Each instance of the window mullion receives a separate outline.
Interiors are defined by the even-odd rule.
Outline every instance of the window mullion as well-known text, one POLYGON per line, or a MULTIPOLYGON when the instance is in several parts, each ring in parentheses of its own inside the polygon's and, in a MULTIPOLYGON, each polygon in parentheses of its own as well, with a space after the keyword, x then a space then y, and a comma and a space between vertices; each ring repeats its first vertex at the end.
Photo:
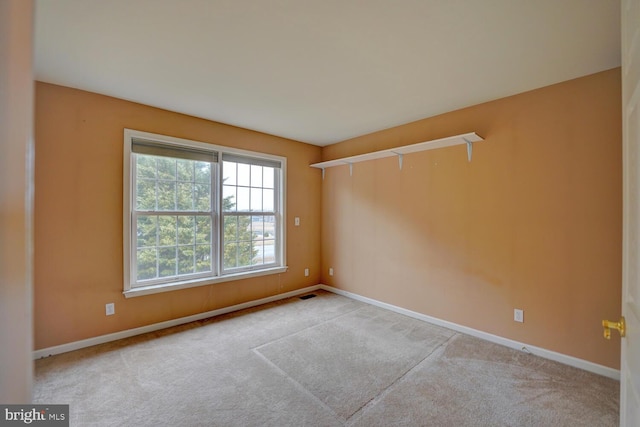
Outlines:
MULTIPOLYGON (((179 275, 179 252, 180 248, 178 236, 179 223, 178 218, 178 214, 174 217, 176 218, 175 237, 175 249, 174 253, 175 261, 174 275, 177 276, 179 275)), ((173 206, 177 205, 177 187, 174 193, 174 201, 175 205, 173 206)))
POLYGON ((215 261, 215 273, 217 276, 221 275, 222 269, 222 258, 223 254, 222 239, 223 234, 222 201, 223 193, 222 166, 221 153, 219 153, 218 160, 215 169, 215 174, 212 174, 211 180, 212 189, 215 189, 215 198, 212 196, 212 204, 215 200, 215 206, 212 207, 213 220, 212 225, 212 233, 215 229, 215 235, 212 235, 212 261, 215 261))
MULTIPOLYGON (((159 230, 159 215, 156 215, 155 220, 156 227, 155 228, 156 231, 155 236, 155 251, 156 255, 155 260, 156 258, 155 273, 155 277, 158 278, 160 274, 159 257, 159 253, 158 249, 160 245, 159 236, 160 235, 159 230)), ((157 191, 156 193, 156 206, 157 204, 157 191)))
POLYGON ((212 212, 200 211, 149 211, 139 210, 135 212, 139 215, 154 215, 175 216, 210 216, 212 212))
POLYGON ((129 205, 129 222, 130 220, 129 229, 130 236, 129 247, 129 278, 125 279, 129 281, 129 287, 137 281, 137 215, 135 211, 137 198, 137 164, 135 155, 130 155, 130 171, 129 175, 130 185, 130 192, 128 201, 129 205))
POLYGON ((224 212, 224 215, 229 216, 275 216, 277 215, 277 211, 240 211, 238 212, 224 212))
POLYGON ((130 271, 129 276, 130 283, 134 283, 137 279, 137 245, 138 247, 137 238, 137 213, 134 211, 130 214, 131 222, 129 229, 131 237, 132 236, 130 244, 130 252, 129 256, 130 260, 130 271))
POLYGON ((281 170, 274 170, 274 194, 275 228, 274 232, 276 237, 275 252, 275 260, 277 264, 282 264, 282 238, 283 234, 281 229, 283 220, 282 219, 282 213, 281 190, 280 186, 281 180, 281 170))

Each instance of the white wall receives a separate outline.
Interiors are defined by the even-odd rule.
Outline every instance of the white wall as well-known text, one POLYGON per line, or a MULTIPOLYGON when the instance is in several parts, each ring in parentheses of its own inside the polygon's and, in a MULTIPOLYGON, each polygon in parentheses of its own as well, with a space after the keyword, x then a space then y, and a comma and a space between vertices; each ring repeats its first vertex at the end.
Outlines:
POLYGON ((33 0, 0 0, 0 404, 31 403, 33 370, 32 355, 33 342, 32 311, 32 228, 33 184, 33 34, 33 0))

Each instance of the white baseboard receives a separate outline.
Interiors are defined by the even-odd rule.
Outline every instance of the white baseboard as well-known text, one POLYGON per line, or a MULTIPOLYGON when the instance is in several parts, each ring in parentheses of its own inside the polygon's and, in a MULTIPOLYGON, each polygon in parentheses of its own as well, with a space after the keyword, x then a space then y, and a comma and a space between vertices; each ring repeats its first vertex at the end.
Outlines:
POLYGON ((319 288, 330 292, 392 311, 433 324, 511 348, 525 352, 594 373, 619 381, 621 371, 574 357, 542 348, 519 342, 450 322, 416 312, 346 291, 326 285, 320 285, 319 288))
POLYGON ((288 298, 320 289, 319 285, 304 288, 272 296, 239 304, 193 315, 140 327, 69 343, 33 351, 33 358, 37 359, 76 350, 83 348, 92 346, 138 335, 163 329, 232 312, 288 298))
POLYGON ((436 325, 525 352, 604 376, 616 380, 620 381, 620 371, 612 368, 542 348, 519 342, 464 326, 409 310, 333 287, 321 284, 227 307, 167 321, 60 345, 33 351, 33 358, 37 359, 134 336, 229 313, 292 297, 321 289, 356 300, 392 311, 436 325))

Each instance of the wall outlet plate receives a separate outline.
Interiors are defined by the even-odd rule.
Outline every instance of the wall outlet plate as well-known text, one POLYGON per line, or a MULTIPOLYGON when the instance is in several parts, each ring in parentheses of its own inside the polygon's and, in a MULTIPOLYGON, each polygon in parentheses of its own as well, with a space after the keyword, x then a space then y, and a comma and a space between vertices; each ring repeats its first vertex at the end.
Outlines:
POLYGON ((524 310, 518 309, 514 309, 514 321, 522 323, 524 322, 523 311, 524 310))
POLYGON ((106 316, 113 315, 115 314, 115 307, 114 303, 107 303, 105 306, 106 316))
POLYGON ((305 268, 304 273, 306 277, 308 277, 310 273, 309 270, 309 268, 305 268))
POLYGON ((332 276, 333 276, 334 272, 332 267, 330 268, 329 269, 329 275, 332 276))

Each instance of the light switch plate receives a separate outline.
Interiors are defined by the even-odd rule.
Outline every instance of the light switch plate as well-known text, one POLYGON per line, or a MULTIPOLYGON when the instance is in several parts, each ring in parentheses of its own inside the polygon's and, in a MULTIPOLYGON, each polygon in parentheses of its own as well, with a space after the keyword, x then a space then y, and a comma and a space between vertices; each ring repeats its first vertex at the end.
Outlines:
POLYGON ((514 321, 522 323, 524 322, 523 314, 523 310, 519 309, 514 309, 514 321))

